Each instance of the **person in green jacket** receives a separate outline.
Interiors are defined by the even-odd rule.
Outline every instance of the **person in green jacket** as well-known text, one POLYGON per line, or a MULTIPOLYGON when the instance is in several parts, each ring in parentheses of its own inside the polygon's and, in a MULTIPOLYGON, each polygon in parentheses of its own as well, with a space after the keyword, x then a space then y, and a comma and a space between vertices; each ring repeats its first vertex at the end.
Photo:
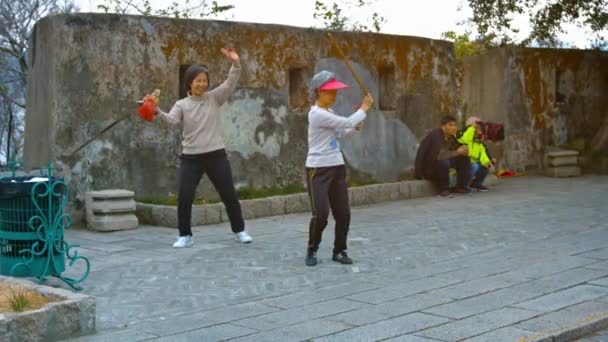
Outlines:
POLYGON ((484 192, 490 190, 482 184, 493 166, 493 162, 483 141, 483 138, 480 127, 481 121, 478 117, 469 117, 466 122, 466 129, 458 135, 458 142, 468 147, 468 153, 471 163, 471 178, 470 187, 475 190, 484 192))

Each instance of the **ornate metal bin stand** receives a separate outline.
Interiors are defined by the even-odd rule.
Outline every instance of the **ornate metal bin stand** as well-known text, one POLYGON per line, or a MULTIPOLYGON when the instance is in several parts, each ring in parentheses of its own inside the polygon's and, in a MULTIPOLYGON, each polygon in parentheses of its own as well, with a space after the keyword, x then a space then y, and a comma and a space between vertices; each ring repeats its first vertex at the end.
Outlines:
POLYGON ((72 217, 63 211, 68 203, 69 190, 63 179, 53 175, 54 168, 49 161, 46 175, 42 174, 45 180, 32 181, 32 176, 22 177, 5 177, 0 179, 0 274, 18 277, 37 277, 40 283, 52 276, 59 278, 76 290, 82 290, 76 285, 87 279, 90 269, 90 264, 87 258, 78 255, 74 248, 80 246, 68 244, 64 239, 64 232, 72 225, 72 217), (62 275, 65 270, 66 256, 69 261, 69 266, 73 266, 75 262, 79 260, 84 263, 83 275, 76 280, 62 275))

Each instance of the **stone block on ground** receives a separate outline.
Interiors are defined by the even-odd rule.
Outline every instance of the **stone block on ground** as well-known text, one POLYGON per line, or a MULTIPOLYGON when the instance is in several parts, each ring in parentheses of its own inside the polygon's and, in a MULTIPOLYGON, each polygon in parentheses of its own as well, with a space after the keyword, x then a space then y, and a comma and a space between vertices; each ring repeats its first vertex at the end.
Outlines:
POLYGON ((283 215, 286 213, 285 206, 286 208, 285 201, 286 203, 285 196, 274 196, 267 199, 270 201, 270 215, 272 216, 276 216, 283 215))
POLYGON ((87 192, 85 196, 86 216, 88 228, 97 231, 114 231, 134 229, 138 227, 138 219, 136 215, 136 204, 134 198, 134 192, 120 189, 111 189, 109 190, 87 192))
POLYGON ((303 193, 297 194, 292 195, 284 196, 285 202, 285 213, 288 214, 307 212, 311 210, 310 202, 309 197, 307 193, 303 193))
POLYGON ((398 183, 399 185, 399 199, 403 200, 408 199, 410 199, 410 186, 411 182, 409 181, 405 181, 398 183))
POLYGON ((254 199, 241 201, 241 205, 243 216, 245 220, 271 216, 271 200, 267 198, 261 199, 254 199))
POLYGON ((422 180, 414 180, 410 182, 410 198, 418 198, 432 196, 438 193, 434 185, 430 181, 422 180))
POLYGON ((399 183, 387 183, 383 184, 377 184, 378 190, 378 202, 394 201, 399 199, 400 197, 399 187, 399 183))
POLYGON ((581 173, 581 168, 577 166, 561 166, 559 167, 550 167, 546 168, 545 172, 546 176, 553 177, 559 177, 557 178, 566 177, 576 177, 581 176, 582 172, 581 173))
MULTIPOLYGON (((218 203, 214 204, 209 204, 204 206, 205 216, 205 224, 207 225, 214 224, 218 224, 222 222, 222 211, 223 205, 218 203)), ((225 219, 227 220, 227 216, 225 219)))
POLYGON ((544 158, 546 173, 547 176, 554 177, 567 177, 580 176, 581 172, 578 159, 579 153, 578 151, 567 151, 559 151, 549 152, 545 154, 544 158))
POLYGON ((484 186, 490 187, 498 185, 498 177, 494 174, 489 174, 486 178, 483 183, 484 186))
POLYGON ((95 332, 95 326, 96 302, 94 297, 58 288, 35 284, 26 280, 0 276, 0 282, 15 286, 34 290, 44 296, 54 298, 59 300, 47 304, 39 309, 4 315, 0 315, 0 341, 56 341, 83 335, 89 335, 95 332))

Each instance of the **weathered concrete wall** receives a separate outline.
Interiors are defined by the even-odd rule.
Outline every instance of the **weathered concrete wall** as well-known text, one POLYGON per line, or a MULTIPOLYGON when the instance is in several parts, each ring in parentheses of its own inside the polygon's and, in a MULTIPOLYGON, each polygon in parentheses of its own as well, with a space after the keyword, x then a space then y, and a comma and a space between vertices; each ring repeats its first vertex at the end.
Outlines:
MULTIPOLYGON (((205 63, 211 68, 211 85, 222 82, 230 65, 218 51, 224 46, 232 46, 241 54, 243 72, 237 91, 222 109, 227 147, 238 185, 263 186, 301 182, 307 145, 307 84, 314 71, 329 68, 354 87, 341 94, 335 108, 342 113, 349 113, 362 97, 354 81, 324 37, 323 31, 272 25, 93 14, 55 16, 43 19, 36 26, 32 39, 27 110, 25 162, 28 168, 37 167, 52 159, 62 168, 70 183, 76 211, 81 210, 85 191, 112 188, 132 189, 138 197, 165 196, 176 189, 176 169, 180 147, 180 131, 158 121, 151 124, 137 119, 135 99, 158 87, 161 91, 162 107, 168 110, 180 95, 180 67, 194 63, 205 63), (69 156, 72 150, 116 119, 125 116, 130 117, 76 155, 69 156)), ((420 38, 360 33, 336 33, 338 39, 380 104, 371 114, 363 134, 343 142, 345 154, 353 179, 391 181, 411 172, 418 141, 427 131, 437 126, 440 117, 456 111, 453 47, 450 43, 420 38)), ((204 181, 200 191, 208 192, 210 183, 204 181)))
POLYGON ((515 169, 524 169, 542 166, 542 155, 546 149, 561 146, 577 146, 583 152, 593 153, 602 149, 607 153, 605 142, 606 129, 601 129, 608 119, 608 52, 580 50, 515 48, 493 49, 483 55, 465 58, 462 87, 463 111, 466 116, 479 116, 486 120, 505 123, 506 140, 492 147, 504 167, 515 169))

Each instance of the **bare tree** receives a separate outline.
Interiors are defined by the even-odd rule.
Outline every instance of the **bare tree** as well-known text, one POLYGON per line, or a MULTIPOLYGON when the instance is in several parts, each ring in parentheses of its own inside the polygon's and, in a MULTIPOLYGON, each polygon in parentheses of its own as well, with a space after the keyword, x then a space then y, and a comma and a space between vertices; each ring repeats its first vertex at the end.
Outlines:
POLYGON ((35 23, 43 17, 51 14, 72 12, 78 9, 72 0, 0 0, 0 154, 7 161, 13 156, 19 155, 23 144, 23 136, 25 101, 26 77, 28 70, 28 40, 35 23))

